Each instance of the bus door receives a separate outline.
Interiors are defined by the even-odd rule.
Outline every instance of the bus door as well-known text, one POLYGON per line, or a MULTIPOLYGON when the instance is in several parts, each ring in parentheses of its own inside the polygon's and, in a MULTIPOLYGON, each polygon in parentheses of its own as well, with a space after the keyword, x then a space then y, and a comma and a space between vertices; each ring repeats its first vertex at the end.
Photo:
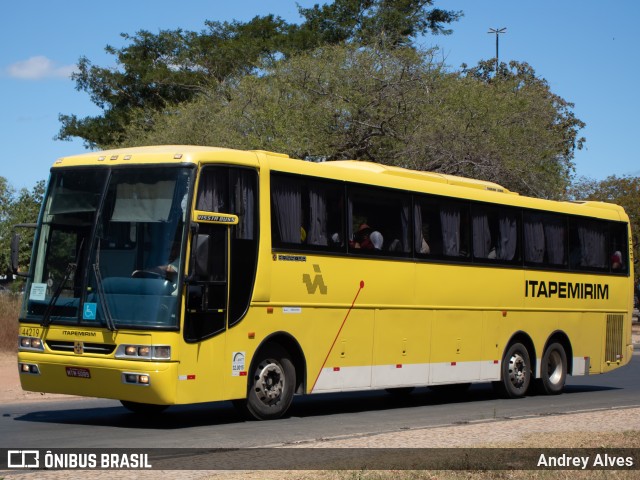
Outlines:
POLYGON ((198 341, 214 335, 225 330, 228 318, 229 288, 229 275, 230 227, 238 223, 238 217, 234 215, 211 213, 196 211, 193 216, 197 226, 193 234, 190 259, 189 274, 187 278, 187 293, 185 315, 185 340, 193 342, 198 341))

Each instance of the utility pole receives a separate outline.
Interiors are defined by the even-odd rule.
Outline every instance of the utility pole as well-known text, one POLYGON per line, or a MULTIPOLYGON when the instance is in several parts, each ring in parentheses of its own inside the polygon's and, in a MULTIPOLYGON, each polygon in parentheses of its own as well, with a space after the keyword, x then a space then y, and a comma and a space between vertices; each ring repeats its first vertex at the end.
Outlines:
POLYGON ((499 35, 505 33, 507 29, 504 27, 502 28, 490 28, 488 32, 487 33, 491 34, 495 34, 496 38, 496 75, 497 77, 499 65, 499 35))

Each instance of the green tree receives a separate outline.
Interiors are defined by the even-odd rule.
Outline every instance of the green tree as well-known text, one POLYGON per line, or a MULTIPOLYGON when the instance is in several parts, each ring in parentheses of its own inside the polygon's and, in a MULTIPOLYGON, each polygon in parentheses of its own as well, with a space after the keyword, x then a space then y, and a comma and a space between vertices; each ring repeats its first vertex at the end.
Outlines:
MULTIPOLYGON (((640 259, 640 177, 636 176, 625 176, 619 177, 614 175, 602 180, 598 180, 582 177, 573 183, 568 192, 568 197, 572 200, 587 200, 600 201, 618 204, 624 208, 629 217, 632 229, 632 239, 634 247, 634 257, 636 260, 640 259)), ((640 277, 640 272, 636 269, 636 279, 640 277)))
POLYGON ((447 82, 427 129, 420 131, 411 142, 422 153, 419 157, 427 159, 420 168, 434 171, 494 181, 521 193, 538 197, 561 198, 570 183, 574 169, 574 150, 582 148, 585 139, 578 135, 585 124, 574 115, 573 105, 552 92, 546 80, 539 78, 529 64, 512 61, 507 65, 502 63, 499 75, 489 76, 494 69, 493 60, 479 62, 474 68, 463 67, 462 71, 454 75, 456 80, 447 82))
POLYGON ((138 127, 153 128, 153 114, 173 105, 191 100, 206 87, 222 82, 229 78, 256 72, 268 57, 273 60, 326 45, 354 41, 365 43, 371 40, 372 32, 385 32, 387 41, 396 44, 409 44, 416 35, 426 33, 450 33, 445 27, 459 18, 462 13, 432 8, 433 0, 335 0, 332 4, 299 10, 305 21, 300 25, 290 24, 274 15, 258 16, 247 22, 205 22, 206 29, 200 32, 177 30, 164 30, 156 34, 143 30, 134 35, 121 34, 127 44, 121 48, 106 46, 106 52, 115 57, 117 68, 96 66, 86 56, 79 59, 78 72, 73 76, 77 90, 86 92, 102 112, 96 116, 80 118, 75 115, 62 114, 59 118, 62 125, 57 139, 67 140, 77 136, 84 139, 85 145, 90 148, 123 143, 125 131, 134 120, 138 127))
POLYGON ((432 8, 434 0, 339 0, 321 6, 317 4, 311 8, 299 8, 299 12, 305 19, 304 23, 293 32, 307 33, 309 38, 314 39, 313 46, 334 45, 350 41, 366 45, 377 42, 382 38, 388 45, 410 46, 417 36, 428 34, 450 34, 451 30, 445 27, 463 16, 462 12, 432 8))
MULTIPOLYGON (((5 178, 0 177, 0 275, 11 275, 10 254, 10 243, 14 225, 22 223, 36 223, 45 190, 45 181, 40 181, 30 190, 24 188, 17 192, 10 186, 5 178)), ((31 241, 22 241, 19 256, 19 261, 22 269, 27 270, 31 255, 31 241)), ((29 230, 21 232, 26 236, 33 232, 29 230)))
POLYGON ((550 92, 548 85, 525 64, 513 63, 505 76, 490 81, 470 70, 448 73, 433 58, 433 52, 404 48, 350 44, 324 47, 263 67, 261 76, 243 76, 211 88, 192 102, 167 109, 153 118, 154 129, 135 126, 127 131, 126 144, 184 143, 279 151, 304 160, 360 159, 415 169, 467 176, 498 182, 511 189, 534 196, 557 198, 563 195, 571 177, 574 151, 583 141, 576 136, 583 123, 574 117, 570 104, 550 92))

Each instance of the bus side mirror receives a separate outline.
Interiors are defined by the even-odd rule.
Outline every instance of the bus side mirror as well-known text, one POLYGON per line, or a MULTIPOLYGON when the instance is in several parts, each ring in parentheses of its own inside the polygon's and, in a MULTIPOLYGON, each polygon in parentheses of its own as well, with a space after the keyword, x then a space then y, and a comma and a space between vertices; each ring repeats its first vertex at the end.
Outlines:
POLYGON ((193 237, 191 257, 190 279, 208 277, 209 273, 209 262, 210 240, 210 235, 206 234, 195 234, 193 237))

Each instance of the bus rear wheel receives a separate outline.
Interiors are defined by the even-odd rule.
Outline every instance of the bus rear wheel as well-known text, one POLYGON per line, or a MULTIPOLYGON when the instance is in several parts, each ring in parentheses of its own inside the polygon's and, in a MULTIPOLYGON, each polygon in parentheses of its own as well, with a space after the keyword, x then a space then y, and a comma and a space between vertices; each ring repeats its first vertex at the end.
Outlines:
POLYGON ((567 373, 567 359, 564 347, 559 343, 553 343, 547 347, 542 358, 541 370, 540 387, 541 391, 547 394, 558 394, 562 392, 566 381, 567 373))
POLYGON ((290 356, 285 349, 275 343, 259 351, 255 359, 250 373, 247 397, 245 404, 246 412, 254 418, 260 420, 278 419, 285 414, 291 404, 293 398, 295 385, 295 368, 290 356))
POLYGON ((532 375, 529 353, 524 345, 520 343, 514 343, 508 349, 503 359, 501 369, 501 381, 493 385, 497 386, 500 393, 508 398, 520 398, 525 395, 530 384, 532 375))

